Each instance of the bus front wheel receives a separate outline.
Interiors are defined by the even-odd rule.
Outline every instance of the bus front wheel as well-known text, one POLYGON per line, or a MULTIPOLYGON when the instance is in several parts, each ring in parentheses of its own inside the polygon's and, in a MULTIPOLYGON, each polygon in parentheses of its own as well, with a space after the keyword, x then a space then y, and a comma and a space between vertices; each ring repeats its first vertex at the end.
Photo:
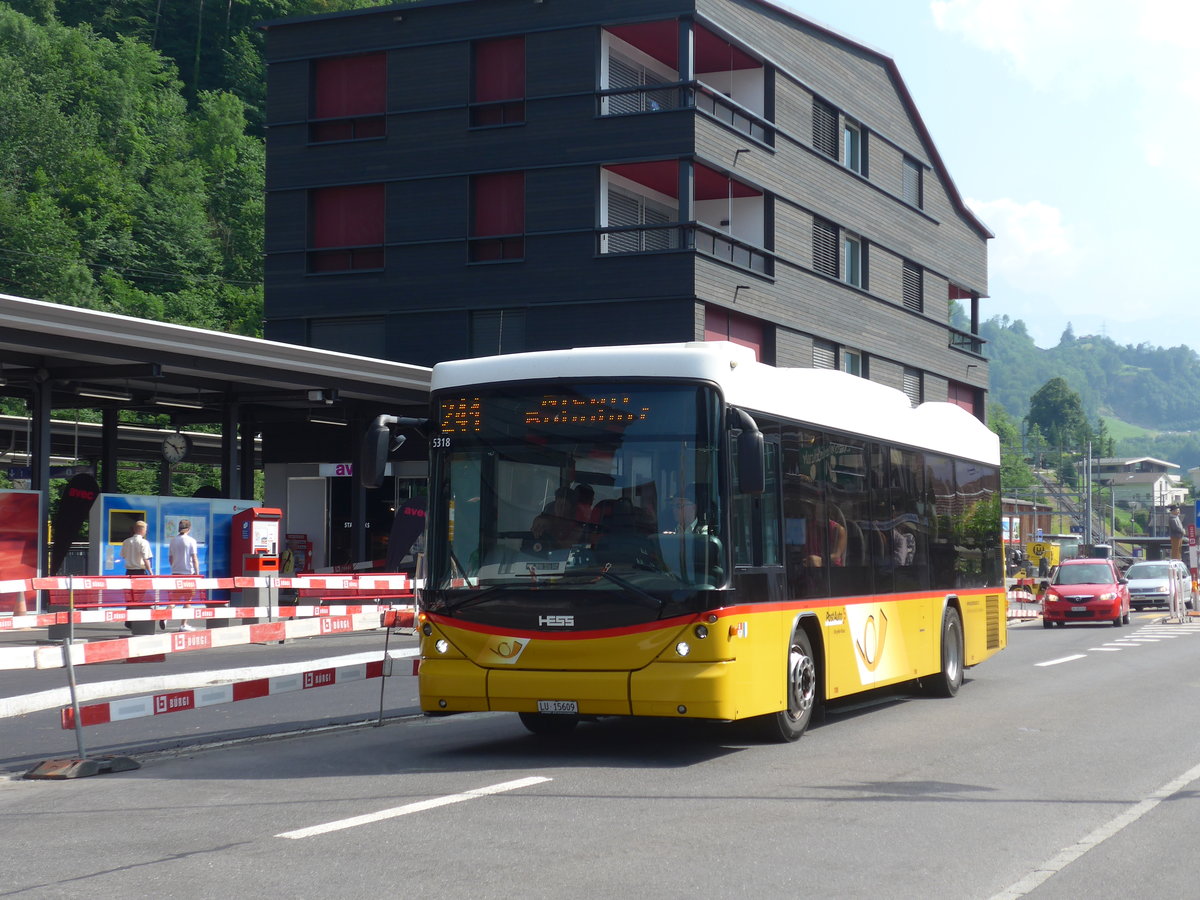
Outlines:
POLYGON ((787 662, 787 709, 762 717, 761 723, 763 736, 775 741, 790 742, 798 740, 808 728, 820 699, 818 693, 818 672, 809 637, 803 629, 797 628, 790 643, 787 662))
POLYGON ((941 669, 938 673, 921 679, 921 684, 927 694, 940 697, 952 697, 956 695, 964 677, 964 646, 962 620, 956 608, 947 605, 943 615, 941 631, 941 669))

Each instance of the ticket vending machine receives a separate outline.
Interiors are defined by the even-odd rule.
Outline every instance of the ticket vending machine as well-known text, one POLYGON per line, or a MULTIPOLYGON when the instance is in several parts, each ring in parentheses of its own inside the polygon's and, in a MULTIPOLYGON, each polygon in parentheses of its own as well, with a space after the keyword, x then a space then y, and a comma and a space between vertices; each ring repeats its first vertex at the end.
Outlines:
MULTIPOLYGON (((256 507, 242 510, 234 514, 231 532, 231 558, 236 575, 259 577, 278 577, 281 546, 281 527, 283 515, 281 509, 256 507)), ((277 606, 277 588, 256 587, 243 589, 233 594, 232 606, 277 606)), ((250 623, 257 619, 245 619, 250 623)))

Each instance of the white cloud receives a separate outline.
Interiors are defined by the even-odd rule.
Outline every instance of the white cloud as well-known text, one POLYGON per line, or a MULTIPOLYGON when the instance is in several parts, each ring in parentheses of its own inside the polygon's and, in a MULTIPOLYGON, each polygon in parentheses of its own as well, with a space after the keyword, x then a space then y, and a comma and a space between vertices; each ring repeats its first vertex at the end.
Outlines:
POLYGON ((1023 203, 1006 198, 989 201, 967 200, 967 204, 997 235, 989 244, 989 268, 993 276, 998 276, 1011 285, 1030 292, 1045 292, 1051 283, 1056 283, 1070 278, 1079 267, 1081 252, 1074 244, 1071 231, 1064 225, 1061 210, 1037 201, 1023 203))
POLYGON ((1128 139, 1148 166, 1174 168, 1172 175, 1195 181, 1200 178, 1178 146, 1192 146, 1200 137, 1200 73, 1193 62, 1200 47, 1200 5, 1191 0, 984 0, 931 0, 930 9, 935 26, 1005 60, 1019 77, 1042 92, 1074 102, 1084 98, 1107 103, 1108 126, 1114 140, 1128 139))

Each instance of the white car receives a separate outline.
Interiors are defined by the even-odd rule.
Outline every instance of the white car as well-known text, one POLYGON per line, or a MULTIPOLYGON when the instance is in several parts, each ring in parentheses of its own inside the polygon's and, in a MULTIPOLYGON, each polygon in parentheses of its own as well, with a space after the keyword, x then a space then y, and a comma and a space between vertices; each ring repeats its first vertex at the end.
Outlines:
POLYGON ((1131 608, 1162 607, 1175 611, 1184 609, 1192 600, 1192 579, 1189 571, 1180 560, 1167 560, 1137 562, 1126 569, 1131 608))

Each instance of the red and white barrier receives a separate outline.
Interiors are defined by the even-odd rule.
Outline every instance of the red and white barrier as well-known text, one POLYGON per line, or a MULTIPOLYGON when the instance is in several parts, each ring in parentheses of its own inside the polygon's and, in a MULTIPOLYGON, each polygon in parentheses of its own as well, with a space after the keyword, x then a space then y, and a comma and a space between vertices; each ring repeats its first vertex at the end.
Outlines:
MULTIPOLYGON (((85 727, 136 718, 186 711, 203 707, 297 691, 360 681, 383 676, 386 670, 383 659, 361 664, 311 670, 293 674, 156 694, 91 704, 80 707, 79 723, 85 727)), ((61 727, 68 730, 75 727, 74 711, 70 706, 60 710, 61 727)), ((416 674, 419 661, 414 659, 412 663, 412 675, 416 674)))
MULTIPOLYGON (((187 632, 175 632, 72 644, 68 646, 71 662, 74 666, 117 661, 159 654, 187 652, 255 643, 269 643, 301 638, 381 629, 381 611, 374 610, 357 614, 325 616, 187 632)), ((64 646, 40 646, 36 647, 16 647, 0 649, 0 669, 48 669, 65 667, 64 646)))
POLYGON ((277 618, 282 619, 337 615, 353 615, 361 613, 391 611, 412 612, 412 605, 389 604, 339 605, 335 604, 259 607, 190 607, 157 609, 143 608, 128 609, 120 607, 78 610, 73 613, 61 612, 0 618, 0 631, 61 625, 71 622, 78 624, 90 624, 141 621, 186 622, 251 618, 277 618))

